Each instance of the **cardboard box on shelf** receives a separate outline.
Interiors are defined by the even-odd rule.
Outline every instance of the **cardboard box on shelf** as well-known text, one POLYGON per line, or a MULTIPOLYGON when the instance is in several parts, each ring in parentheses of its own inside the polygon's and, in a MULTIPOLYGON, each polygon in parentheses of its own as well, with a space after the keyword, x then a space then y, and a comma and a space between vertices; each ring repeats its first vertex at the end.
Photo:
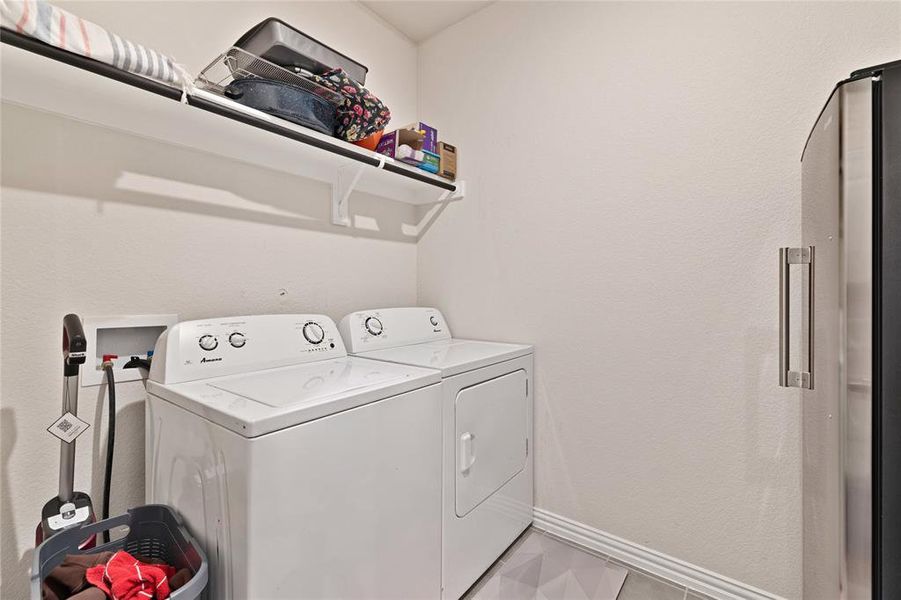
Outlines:
POLYGON ((415 150, 423 150, 423 135, 417 131, 406 129, 400 129, 384 134, 379 142, 376 151, 393 158, 397 158, 397 150, 399 146, 406 145, 415 150))
POLYGON ((400 129, 417 131, 423 134, 423 141, 422 150, 434 153, 438 153, 437 147, 438 141, 437 129, 422 122, 418 122, 403 127, 400 129))
POLYGON ((455 180, 457 172, 457 158, 458 154, 455 146, 442 142, 438 142, 438 152, 440 160, 440 164, 438 174, 443 177, 451 180, 455 180))

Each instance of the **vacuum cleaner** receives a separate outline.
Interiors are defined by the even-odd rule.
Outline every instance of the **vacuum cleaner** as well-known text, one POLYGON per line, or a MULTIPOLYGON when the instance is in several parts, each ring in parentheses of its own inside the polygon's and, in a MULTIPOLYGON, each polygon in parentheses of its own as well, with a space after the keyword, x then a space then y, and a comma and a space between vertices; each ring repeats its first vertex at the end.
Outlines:
MULTIPOLYGON (((36 535, 37 544, 66 528, 93 522, 95 518, 92 501, 89 495, 83 492, 74 491, 74 477, 76 442, 61 439, 60 450, 59 493, 45 504, 42 510, 40 523, 37 528, 36 535)), ((81 320, 76 314, 67 314, 63 320, 63 370, 64 380, 62 402, 62 418, 71 415, 77 418, 78 392, 78 378, 80 366, 86 362, 87 344, 81 320)), ((93 536, 82 544, 80 548, 90 548, 94 546, 95 540, 93 536)))

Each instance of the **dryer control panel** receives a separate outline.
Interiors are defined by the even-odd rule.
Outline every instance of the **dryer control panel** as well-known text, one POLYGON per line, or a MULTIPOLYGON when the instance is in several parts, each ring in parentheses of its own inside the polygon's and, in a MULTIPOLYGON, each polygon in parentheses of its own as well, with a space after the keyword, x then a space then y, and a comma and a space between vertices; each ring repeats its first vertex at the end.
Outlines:
POLYGON ((436 308, 418 307, 375 309, 355 312, 344 317, 340 322, 339 329, 350 354, 434 341, 451 339, 451 334, 442 314, 436 308))
POLYGON ((165 331, 157 341, 149 379, 160 383, 177 383, 347 356, 344 344, 332 319, 323 315, 284 314, 229 317, 181 322, 165 331))

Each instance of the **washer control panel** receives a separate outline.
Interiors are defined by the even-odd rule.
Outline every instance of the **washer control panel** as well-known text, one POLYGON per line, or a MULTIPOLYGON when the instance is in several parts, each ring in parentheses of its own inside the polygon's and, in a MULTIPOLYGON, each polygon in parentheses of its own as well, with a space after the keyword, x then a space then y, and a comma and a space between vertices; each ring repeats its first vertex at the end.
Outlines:
POLYGON ((157 341, 149 379, 161 383, 174 383, 234 374, 346 356, 346 350, 336 325, 329 317, 322 315, 266 315, 233 317, 181 322, 165 331, 157 341))
POLYGON ((439 340, 451 339, 451 335, 442 315, 437 309, 422 307, 377 309, 354 312, 344 317, 339 324, 340 333, 350 353, 356 353, 439 340))

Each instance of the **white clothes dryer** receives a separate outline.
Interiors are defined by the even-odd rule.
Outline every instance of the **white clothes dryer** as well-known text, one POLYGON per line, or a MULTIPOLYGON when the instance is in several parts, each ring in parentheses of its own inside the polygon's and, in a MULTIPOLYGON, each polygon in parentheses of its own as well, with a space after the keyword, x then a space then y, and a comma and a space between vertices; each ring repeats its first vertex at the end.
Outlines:
POLYGON ((532 395, 533 349, 527 345, 453 339, 442 313, 432 308, 392 308, 354 312, 344 317, 338 326, 350 354, 389 363, 431 368, 441 371, 443 465, 442 472, 442 598, 458 599, 532 522, 533 500, 533 466, 532 449, 533 403, 532 395))

